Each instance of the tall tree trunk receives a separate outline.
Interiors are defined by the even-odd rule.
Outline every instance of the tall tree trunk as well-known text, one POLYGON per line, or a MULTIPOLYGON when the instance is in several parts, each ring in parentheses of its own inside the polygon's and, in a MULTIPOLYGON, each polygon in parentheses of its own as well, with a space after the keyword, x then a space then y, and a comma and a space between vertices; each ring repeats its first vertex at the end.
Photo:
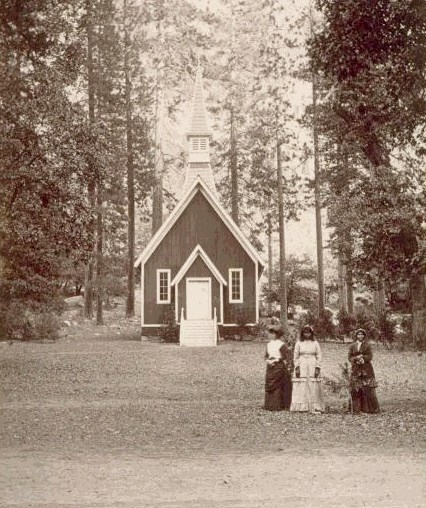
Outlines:
MULTIPOLYGON (((95 244, 90 257, 90 258, 86 266, 85 274, 84 293, 84 317, 90 320, 93 316, 93 306, 94 284, 94 270, 95 248, 95 244)), ((88 195, 91 209, 94 210, 96 205, 95 194, 96 189, 94 182, 89 182, 88 189, 88 195)), ((89 233, 93 240, 95 239, 95 221, 93 217, 90 220, 88 227, 89 233)))
POLYGON ((340 252, 338 255, 338 291, 339 305, 339 309, 348 312, 347 290, 346 279, 346 271, 345 266, 342 259, 342 255, 340 252))
MULTIPOLYGON (((267 214, 267 225, 268 247, 268 290, 270 296, 272 293, 273 265, 273 261, 272 240, 272 219, 271 214, 267 214)), ((272 315, 272 301, 269 297, 268 304, 268 316, 271 317, 272 315)))
MULTIPOLYGON (((157 65, 156 82, 156 95, 155 118, 155 139, 154 172, 154 183, 153 202, 152 225, 152 236, 161 227, 163 220, 163 162, 161 133, 162 123, 162 102, 163 98, 162 93, 162 80, 163 62, 160 61, 157 65)), ((162 39, 162 29, 161 20, 159 20, 157 24, 157 33, 160 40, 162 39)))
POLYGON ((412 328, 414 344, 420 349, 425 350, 426 348, 426 270, 423 268, 417 272, 413 272, 410 279, 410 288, 412 308, 412 328))
POLYGON ((323 255, 322 232, 321 203, 320 173, 319 154, 319 148, 317 122, 317 112, 316 108, 317 100, 316 75, 312 72, 312 85, 313 107, 313 129, 314 151, 315 188, 314 186, 316 225, 317 260, 318 300, 318 317, 324 312, 325 299, 324 280, 323 255))
MULTIPOLYGON (((416 267, 412 267, 409 279, 410 294, 412 318, 412 328, 413 342, 416 347, 421 350, 426 350, 426 269, 421 262, 421 257, 416 267)), ((407 258, 413 258, 425 245, 424 240, 418 237, 412 227, 410 226, 401 231, 401 239, 404 246, 404 253, 407 258)))
POLYGON ((378 276, 377 279, 376 286, 373 292, 373 299, 375 312, 377 316, 381 315, 385 309, 385 291, 382 277, 378 276))
POLYGON ((353 316, 354 310, 354 297, 353 290, 354 282, 353 278, 352 259, 353 246, 351 234, 351 230, 346 230, 342 232, 344 239, 344 264, 345 274, 347 306, 348 313, 353 316))
POLYGON ((347 303, 348 313, 353 316, 354 310, 354 303, 353 282, 353 272, 350 263, 345 267, 346 269, 346 283, 347 299, 347 303))
POLYGON ((386 301, 385 295, 385 291, 383 286, 380 286, 374 293, 374 302, 376 310, 377 315, 378 315, 382 314, 385 310, 385 299, 386 301))
POLYGON ((239 225, 239 207, 238 184, 238 170, 237 151, 236 128, 236 123, 234 110, 234 106, 232 104, 230 111, 230 163, 231 185, 231 215, 235 223, 239 225))
POLYGON ((277 139, 276 151, 277 159, 277 178, 278 200, 279 232, 279 248, 280 270, 280 303, 281 307, 280 316, 281 321, 286 331, 288 327, 287 310, 287 300, 286 277, 286 266, 285 243, 285 225, 284 208, 283 185, 282 163, 281 158, 281 142, 277 139))
MULTIPOLYGON (((412 272, 409 278, 412 312, 412 324, 413 342, 423 349, 426 348, 426 272, 424 267, 417 267, 417 270, 411 267, 412 272)), ((405 257, 412 260, 424 246, 424 242, 418 238, 413 230, 411 225, 407 224, 400 233, 403 239, 403 246, 405 257)), ((380 172, 384 167, 375 162, 372 156, 370 159, 372 178, 380 178, 380 172)), ((387 154, 382 158, 386 159, 384 165, 385 169, 389 169, 389 158, 387 154)))
POLYGON ((230 155, 229 164, 231 184, 231 215, 235 223, 239 226, 239 207, 238 184, 238 171, 237 148, 237 134, 235 108, 236 106, 236 88, 234 76, 235 76, 236 54, 235 50, 236 46, 236 11, 234 1, 231 1, 230 5, 231 9, 231 31, 230 54, 229 66, 230 68, 230 94, 229 98, 230 104, 230 155))
POLYGON ((135 247, 135 202, 134 179, 133 152, 132 115, 131 104, 131 91, 130 68, 129 54, 130 50, 130 37, 128 23, 127 0, 124 0, 123 12, 124 16, 124 41, 125 47, 124 60, 125 82, 126 123, 126 155, 127 177, 128 224, 128 259, 127 284, 126 317, 133 317, 135 313, 134 251, 135 247))
POLYGON ((102 206, 103 208, 102 195, 102 185, 98 176, 96 199, 97 216, 96 227, 97 238, 96 245, 96 285, 97 289, 96 324, 99 325, 103 325, 103 295, 104 291, 103 282, 103 213, 102 206))
POLYGON ((155 145, 154 168, 155 182, 154 186, 153 203, 152 230, 153 236, 161 226, 163 221, 163 161, 161 145, 161 95, 159 89, 158 79, 157 81, 156 117, 155 138, 155 145))
POLYGON ((412 319, 412 324, 413 344, 420 350, 426 350, 426 274, 424 270, 413 273, 410 278, 410 287, 412 319))
MULTIPOLYGON (((352 232, 350 228, 339 233, 342 235, 343 247, 342 254, 344 266, 346 291, 347 311, 350 315, 354 315, 354 284, 352 264, 353 250, 352 232)), ((346 173, 344 180, 341 184, 342 188, 347 187, 350 183, 348 176, 349 172, 349 156, 347 144, 343 144, 342 149, 342 153, 343 163, 346 173)))
MULTIPOLYGON (((89 125, 93 127, 95 120, 95 90, 94 73, 93 50, 93 23, 92 0, 86 0, 87 20, 86 34, 87 38, 87 59, 88 81, 88 99, 89 125)), ((90 319, 93 317, 93 307, 94 265, 95 251, 87 263, 85 274, 84 303, 84 317, 90 319)), ((93 165, 89 154, 88 161, 89 174, 88 191, 88 197, 92 212, 96 206, 96 184, 95 182, 96 176, 93 172, 93 165)), ((91 219, 89 226, 89 231, 93 241, 95 237, 95 226, 94 219, 91 219)))
MULTIPOLYGON (((103 249, 104 238, 103 223, 103 186, 102 173, 98 168, 95 173, 96 183, 96 188, 95 192, 96 198, 96 240, 95 249, 96 271, 96 279, 95 283, 96 289, 96 325, 103 325, 104 286, 103 273, 104 268, 103 249)), ((103 109, 101 104, 102 96, 100 89, 101 85, 100 78, 102 66, 102 50, 99 42, 96 46, 97 52, 97 78, 94 84, 95 96, 97 99, 97 119, 100 121, 103 109)), ((99 31, 104 31, 103 25, 99 31)))
POLYGON ((340 309, 347 311, 351 316, 354 312, 353 280, 352 259, 352 247, 351 232, 349 231, 337 230, 338 242, 338 276, 339 298, 339 305, 340 309))

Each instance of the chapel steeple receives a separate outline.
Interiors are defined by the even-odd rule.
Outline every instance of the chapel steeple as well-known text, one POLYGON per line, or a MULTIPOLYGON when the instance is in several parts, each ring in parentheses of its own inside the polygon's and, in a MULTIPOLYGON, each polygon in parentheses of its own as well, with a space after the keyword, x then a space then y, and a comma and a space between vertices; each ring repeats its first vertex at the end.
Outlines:
POLYGON ((192 116, 190 130, 187 134, 188 148, 188 163, 186 168, 184 186, 184 194, 191 185, 198 175, 212 191, 216 194, 216 189, 212 170, 210 164, 210 146, 211 134, 207 125, 207 114, 204 97, 201 68, 198 64, 194 89, 192 107, 192 116))

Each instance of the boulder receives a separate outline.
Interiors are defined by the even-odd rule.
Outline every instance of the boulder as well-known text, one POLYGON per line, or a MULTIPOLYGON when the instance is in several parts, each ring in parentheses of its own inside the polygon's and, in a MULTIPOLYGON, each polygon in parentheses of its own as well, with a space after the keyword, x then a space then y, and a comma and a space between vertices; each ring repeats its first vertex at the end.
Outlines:
POLYGON ((80 295, 71 297, 65 299, 65 303, 68 308, 83 308, 84 304, 84 300, 82 295, 80 295))

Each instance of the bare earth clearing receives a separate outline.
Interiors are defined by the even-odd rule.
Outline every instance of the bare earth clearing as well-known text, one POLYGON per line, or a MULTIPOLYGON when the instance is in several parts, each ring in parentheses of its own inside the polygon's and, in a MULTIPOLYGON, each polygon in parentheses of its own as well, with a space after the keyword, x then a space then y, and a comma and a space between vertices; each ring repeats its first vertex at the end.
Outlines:
MULTIPOLYGON (((381 415, 357 416, 343 413, 344 393, 334 393, 328 386, 326 394, 329 413, 321 416, 262 411, 264 372, 263 355, 264 343, 224 343, 214 349, 184 349, 177 346, 138 340, 138 319, 128 322, 116 317, 124 311, 121 307, 108 315, 107 326, 98 328, 87 322, 66 329, 68 334, 55 343, 0 343, 0 506, 23 507, 142 507, 148 506, 181 507, 265 507, 338 506, 419 507, 425 505, 425 456, 426 390, 425 357, 412 352, 393 352, 376 346, 374 364, 380 384, 378 394, 383 410, 381 415)), ((340 363, 346 359, 347 345, 325 344, 323 350, 325 361, 323 372, 326 377, 337 377, 340 363)))

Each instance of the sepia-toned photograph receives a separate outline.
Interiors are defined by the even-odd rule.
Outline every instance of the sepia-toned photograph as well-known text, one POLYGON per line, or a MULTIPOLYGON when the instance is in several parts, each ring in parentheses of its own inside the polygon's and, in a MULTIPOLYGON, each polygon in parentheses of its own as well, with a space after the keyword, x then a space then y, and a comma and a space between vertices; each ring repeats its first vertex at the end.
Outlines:
POLYGON ((426 0, 0 0, 0 508, 421 508, 426 502, 426 0))

